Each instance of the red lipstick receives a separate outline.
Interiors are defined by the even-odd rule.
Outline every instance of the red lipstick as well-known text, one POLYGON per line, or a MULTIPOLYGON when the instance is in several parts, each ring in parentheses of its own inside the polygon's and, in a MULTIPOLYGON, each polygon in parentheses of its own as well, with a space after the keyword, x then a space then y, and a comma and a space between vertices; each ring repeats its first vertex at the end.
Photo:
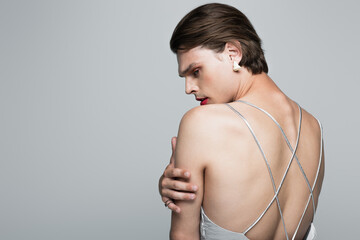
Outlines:
POLYGON ((206 105, 208 101, 208 98, 196 98, 197 101, 201 101, 200 104, 201 105, 206 105))

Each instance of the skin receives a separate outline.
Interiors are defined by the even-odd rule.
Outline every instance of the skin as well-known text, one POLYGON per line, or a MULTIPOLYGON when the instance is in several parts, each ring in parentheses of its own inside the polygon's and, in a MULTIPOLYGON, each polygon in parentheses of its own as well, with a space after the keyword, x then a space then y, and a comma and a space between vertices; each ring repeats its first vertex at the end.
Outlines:
MULTIPOLYGON (((170 157, 170 162, 165 169, 163 174, 159 180, 159 192, 162 197, 162 201, 165 203, 169 200, 191 200, 195 199, 198 187, 196 184, 192 184, 187 182, 190 178, 191 174, 190 172, 184 169, 176 168, 174 166, 175 159, 174 155, 176 144, 177 137, 173 137, 171 140, 172 152, 171 159, 170 157)), ((180 213, 182 209, 173 202, 172 201, 168 206, 168 208, 175 212, 180 213)))
MULTIPOLYGON (((199 239, 200 208, 202 205, 208 217, 217 224, 226 229, 237 232, 243 232, 263 211, 274 195, 267 168, 252 137, 243 121, 222 103, 228 103, 244 115, 251 124, 269 160, 277 187, 291 155, 281 134, 273 122, 262 113, 255 109, 234 101, 240 99, 250 102, 266 110, 275 117, 283 128, 292 146, 294 146, 297 133, 299 114, 296 103, 287 97, 265 73, 254 75, 244 67, 238 73, 232 70, 233 61, 240 62, 242 57, 241 48, 231 43, 227 43, 222 53, 199 47, 183 52, 178 52, 179 75, 185 77, 185 90, 187 94, 193 94, 198 98, 208 97, 208 105, 193 108, 185 114, 180 124, 178 138, 171 139, 173 152, 170 162, 159 181, 159 190, 164 203, 169 199, 175 200, 168 207, 173 210, 170 235, 170 239, 199 239)), ((292 236, 303 211, 309 195, 309 191, 299 170, 297 164, 293 162, 279 195, 288 233, 292 236)), ((301 136, 298 148, 296 153, 311 184, 314 182, 320 154, 320 128, 315 118, 303 109, 301 136)), ((246 234, 249 239, 284 239, 284 232, 276 204, 272 204, 268 211, 257 225, 246 234)), ((312 219, 313 211, 310 203, 296 237, 303 237, 312 219)), ((314 189, 315 205, 319 196, 324 174, 324 166, 322 163, 317 183, 314 189)))
MULTIPOLYGON (((169 199, 178 200, 192 200, 196 198, 195 194, 198 189, 198 185, 189 183, 191 173, 185 169, 175 168, 174 165, 174 154, 176 142, 176 137, 171 139, 172 147, 172 154, 169 163, 159 181, 159 191, 164 203, 169 199)), ((205 93, 208 82, 200 81, 196 81, 196 79, 193 75, 195 70, 198 70, 199 65, 196 59, 199 58, 206 59, 207 56, 216 57, 218 61, 223 56, 215 54, 211 49, 204 52, 200 51, 196 51, 204 48, 198 47, 196 48, 184 53, 188 53, 185 56, 193 56, 186 61, 187 65, 180 68, 180 63, 184 56, 185 55, 180 52, 177 56, 179 64, 179 76, 183 77, 182 75, 186 74, 186 81, 185 90, 186 94, 194 94, 197 98, 207 97, 202 94, 196 95, 200 87, 205 89, 203 90, 205 93), (187 73, 183 73, 183 69, 187 69, 192 63, 196 63, 187 73)), ((223 90, 218 92, 217 93, 219 99, 211 99, 207 102, 210 104, 215 101, 220 103, 233 101, 238 99, 238 95, 244 94, 241 91, 245 91, 244 86, 240 88, 239 84, 234 87, 240 91, 230 99, 227 94, 232 91, 231 88, 235 84, 230 84, 226 89, 218 88, 223 90)), ((206 80, 208 75, 217 71, 221 71, 221 67, 224 67, 224 62, 219 66, 217 61, 211 61, 210 63, 204 64, 201 66, 213 70, 206 73, 208 74, 201 78, 206 80)), ((241 58, 241 54, 237 49, 229 49, 234 56, 230 60, 240 62, 241 58)), ((175 212, 180 212, 181 208, 174 203, 172 203, 167 207, 175 212)), ((224 78, 229 77, 226 75, 221 76, 224 78)), ((217 85, 221 85, 219 81, 217 85)), ((214 79, 213 82, 217 82, 214 79)), ((212 87, 216 89, 216 86, 212 87)))

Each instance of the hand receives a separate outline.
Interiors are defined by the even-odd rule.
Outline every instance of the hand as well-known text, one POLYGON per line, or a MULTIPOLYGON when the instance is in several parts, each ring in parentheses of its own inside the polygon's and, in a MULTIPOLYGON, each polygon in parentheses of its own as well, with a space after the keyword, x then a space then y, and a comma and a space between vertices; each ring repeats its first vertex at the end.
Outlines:
MULTIPOLYGON (((198 186, 185 182, 190 179, 190 172, 183 169, 177 168, 174 167, 175 156, 174 155, 176 144, 176 136, 171 139, 172 150, 172 154, 170 160, 170 162, 166 168, 163 174, 159 180, 159 191, 161 196, 164 203, 169 200, 192 200, 196 197, 195 193, 198 188, 198 186)), ((171 202, 168 206, 168 208, 175 212, 180 213, 181 209, 175 203, 171 202)))

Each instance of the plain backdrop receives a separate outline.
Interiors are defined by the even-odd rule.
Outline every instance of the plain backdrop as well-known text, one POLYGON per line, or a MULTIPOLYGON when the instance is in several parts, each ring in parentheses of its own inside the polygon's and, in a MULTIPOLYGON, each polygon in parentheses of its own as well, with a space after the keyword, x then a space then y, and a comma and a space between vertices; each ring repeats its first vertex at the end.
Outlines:
MULTIPOLYGON (((176 56, 169 50, 169 40, 176 24, 187 12, 208 1, 179 1, 157 0, 152 1, 68 0, 64 1, 34 0, 30 1, 0 0, 0 239, 8 240, 117 239, 168 239, 170 211, 164 208, 157 190, 158 180, 168 162, 171 153, 170 140, 177 132, 179 121, 185 112, 198 104, 193 96, 184 95, 184 79, 178 78, 176 56)), ((358 147, 359 125, 359 41, 359 1, 309 1, 228 0, 223 2, 237 7, 249 17, 263 41, 270 76, 285 93, 322 121, 324 129, 326 164, 326 173, 315 222, 320 239, 354 239, 357 233, 360 196, 358 185, 359 167, 358 147)))

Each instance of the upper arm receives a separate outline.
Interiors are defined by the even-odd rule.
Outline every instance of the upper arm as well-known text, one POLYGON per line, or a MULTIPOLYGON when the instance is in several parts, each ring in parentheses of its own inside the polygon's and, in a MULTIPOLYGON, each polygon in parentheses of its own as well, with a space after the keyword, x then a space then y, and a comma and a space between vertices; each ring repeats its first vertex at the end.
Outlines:
POLYGON ((177 201, 176 203, 181 209, 181 213, 172 213, 171 230, 171 236, 181 236, 180 239, 199 239, 200 209, 203 200, 204 172, 208 155, 209 145, 211 145, 211 134, 208 130, 208 125, 204 121, 205 116, 203 110, 195 108, 185 114, 180 124, 175 152, 175 167, 186 169, 191 172, 190 182, 196 184, 199 188, 197 192, 195 200, 191 201, 177 201))

